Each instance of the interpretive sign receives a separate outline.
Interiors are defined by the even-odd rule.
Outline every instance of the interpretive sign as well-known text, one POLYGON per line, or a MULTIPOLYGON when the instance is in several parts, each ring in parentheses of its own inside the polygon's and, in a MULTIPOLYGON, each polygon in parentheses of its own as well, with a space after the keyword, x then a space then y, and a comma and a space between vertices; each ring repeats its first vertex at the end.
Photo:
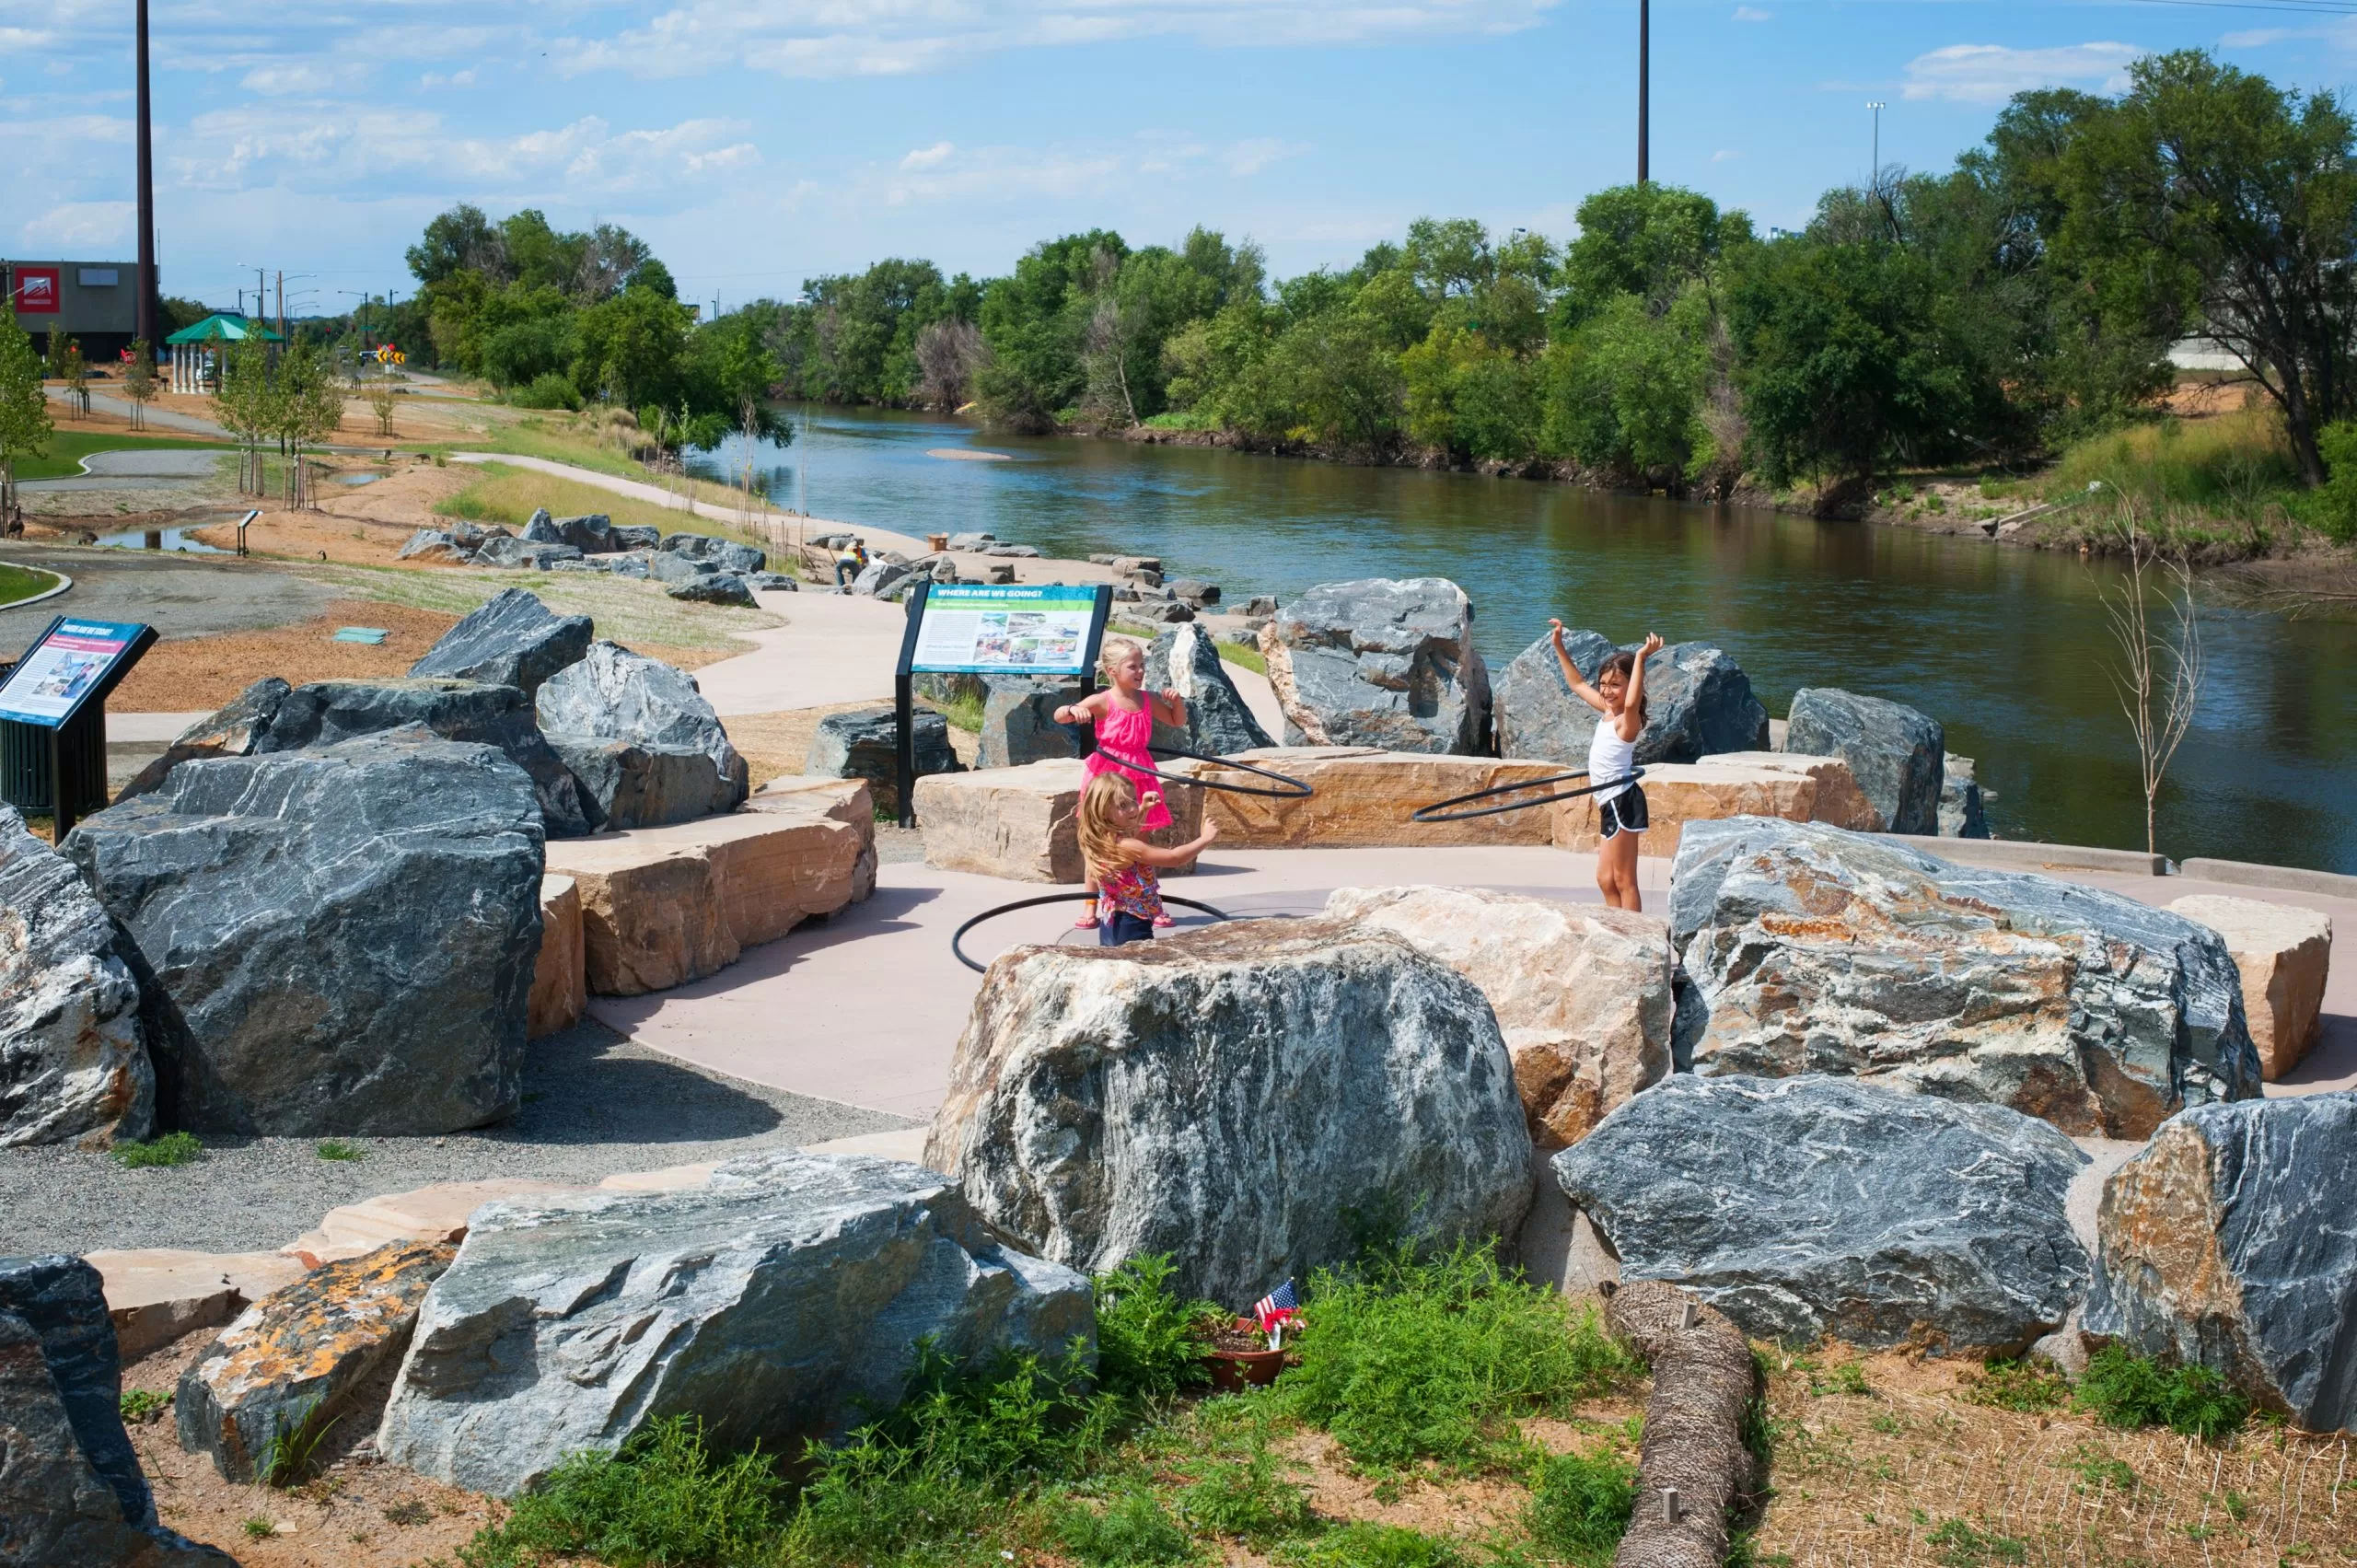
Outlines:
POLYGON ((1021 586, 927 585, 911 607, 912 635, 904 667, 911 673, 1024 674, 1077 676, 1092 669, 1109 605, 1109 589, 1101 587, 1052 585, 1021 586))
POLYGON ((153 630, 143 623, 120 623, 60 617, 27 652, 0 686, 0 719, 54 728, 64 724, 94 695, 101 698, 156 638, 153 630))

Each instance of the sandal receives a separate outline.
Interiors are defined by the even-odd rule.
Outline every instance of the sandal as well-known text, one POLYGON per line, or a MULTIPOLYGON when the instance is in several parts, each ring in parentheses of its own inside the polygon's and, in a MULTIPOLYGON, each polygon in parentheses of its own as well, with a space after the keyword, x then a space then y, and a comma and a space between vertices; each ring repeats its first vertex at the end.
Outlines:
POLYGON ((1175 919, 1165 912, 1155 917, 1152 923, 1155 928, 1175 926, 1175 919))
POLYGON ((1090 912, 1074 922, 1074 928, 1085 930, 1099 928, 1100 922, 1097 914, 1090 912))

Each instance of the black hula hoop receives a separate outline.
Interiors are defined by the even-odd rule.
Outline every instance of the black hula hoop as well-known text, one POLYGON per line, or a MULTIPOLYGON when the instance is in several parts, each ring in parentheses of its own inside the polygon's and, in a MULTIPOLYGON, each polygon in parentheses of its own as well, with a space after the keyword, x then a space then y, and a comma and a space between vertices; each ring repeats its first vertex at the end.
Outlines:
MULTIPOLYGON (((1083 891, 1051 894, 1016 900, 988 909, 963 923, 953 934, 951 943, 953 954, 968 968, 978 972, 986 972, 986 966, 968 956, 962 947, 962 939, 976 925, 1003 915, 1028 908, 1058 902, 1094 900, 1097 895, 1083 891)), ((1204 913, 1222 923, 1234 918, 1211 905, 1164 893, 1161 901, 1204 913)))
POLYGON ((1528 808, 1631 785, 1645 775, 1643 767, 1638 767, 1623 777, 1534 799, 1466 811, 1453 811, 1449 808, 1506 794, 1536 789, 1591 776, 1587 770, 1489 788, 1418 808, 1410 816, 1412 822, 1432 824, 1459 821, 1528 808))
POLYGON ((1167 783, 1245 796, 1281 799, 1306 799, 1314 794, 1314 787, 1306 782, 1240 760, 1208 755, 1179 748, 1147 747, 1148 756, 1195 761, 1223 768, 1241 771, 1291 787, 1281 789, 1261 788, 1166 773, 1145 763, 1132 761, 1097 744, 1091 725, 1074 724, 1063 726, 1082 738, 1084 758, 1093 752, 1101 752, 1125 770, 1167 783))

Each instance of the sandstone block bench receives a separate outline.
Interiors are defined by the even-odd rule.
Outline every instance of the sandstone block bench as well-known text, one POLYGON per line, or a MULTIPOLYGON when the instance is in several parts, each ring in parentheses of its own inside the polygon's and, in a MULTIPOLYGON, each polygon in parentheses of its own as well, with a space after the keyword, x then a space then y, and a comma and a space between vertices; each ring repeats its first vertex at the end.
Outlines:
MULTIPOLYGON (((1748 815, 1794 821, 1817 821, 1852 830, 1871 831, 1879 819, 1846 761, 1831 757, 1757 751, 1714 754, 1692 763, 1647 765, 1642 784, 1650 815, 1650 826, 1641 839, 1641 853, 1649 856, 1675 856, 1685 823, 1748 815)), ((1552 843, 1567 851, 1593 853, 1601 842, 1597 797, 1591 795, 1552 806, 1552 843)))
MULTIPOLYGON (((1020 766, 929 775, 917 780, 913 799, 928 865, 1011 880, 1078 885, 1086 878, 1077 834, 1079 801, 1086 775, 1079 760, 1048 760, 1020 766)), ((1203 791, 1172 789, 1167 792, 1173 824, 1147 837, 1156 843, 1181 844, 1201 831, 1203 791)))

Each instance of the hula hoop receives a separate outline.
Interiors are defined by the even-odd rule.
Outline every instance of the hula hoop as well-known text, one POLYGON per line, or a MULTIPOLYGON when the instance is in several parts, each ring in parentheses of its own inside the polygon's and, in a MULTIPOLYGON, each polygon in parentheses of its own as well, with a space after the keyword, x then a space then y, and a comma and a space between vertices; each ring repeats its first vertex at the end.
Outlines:
MULTIPOLYGON (((1000 916, 1026 909, 1057 902, 1092 900, 1097 896, 1084 891, 1045 895, 1013 901, 988 909, 965 922, 952 934, 951 944, 953 953, 966 967, 978 972, 986 972, 986 966, 970 958, 962 947, 962 938, 977 925, 1000 916)), ((1232 920, 1225 912, 1207 904, 1166 893, 1161 897, 1165 905, 1174 905, 1205 913, 1221 922, 1232 920)))
POLYGON ((1464 811, 1452 811, 1448 809, 1502 795, 1537 789, 1591 776, 1585 770, 1490 788, 1425 806, 1411 812, 1411 821, 1430 824, 1454 822, 1524 809, 1630 785, 1645 776, 1645 769, 1638 767, 1620 778, 1534 799, 1464 811))
POLYGON ((1101 751, 1126 770, 1167 783, 1238 795, 1280 799, 1304 799, 1312 796, 1315 787, 1296 778, 1237 759, 1213 756, 1179 748, 1147 747, 1149 757, 1189 760, 1247 772, 1290 787, 1280 789, 1262 788, 1167 773, 1146 763, 1134 761, 1097 743, 1091 726, 1074 724, 1062 726, 1076 733, 1083 742, 1083 756, 1101 751))

